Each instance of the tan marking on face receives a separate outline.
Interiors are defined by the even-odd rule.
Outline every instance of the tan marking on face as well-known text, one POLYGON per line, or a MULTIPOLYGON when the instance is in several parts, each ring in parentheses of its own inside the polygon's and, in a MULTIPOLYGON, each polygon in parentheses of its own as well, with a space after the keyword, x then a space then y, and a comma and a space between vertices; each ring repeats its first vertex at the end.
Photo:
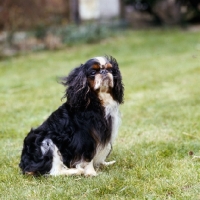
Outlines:
POLYGON ((88 77, 88 82, 90 87, 94 89, 95 83, 93 79, 89 79, 88 77))
POLYGON ((101 87, 102 81, 102 75, 100 74, 96 74, 94 79, 88 79, 88 80, 90 87, 94 89, 95 90, 99 89, 101 87))
POLYGON ((99 68, 101 67, 97 64, 93 64, 92 67, 92 69, 97 70, 101 69, 99 68))
POLYGON ((109 63, 108 62, 105 66, 105 69, 112 69, 112 65, 109 63))

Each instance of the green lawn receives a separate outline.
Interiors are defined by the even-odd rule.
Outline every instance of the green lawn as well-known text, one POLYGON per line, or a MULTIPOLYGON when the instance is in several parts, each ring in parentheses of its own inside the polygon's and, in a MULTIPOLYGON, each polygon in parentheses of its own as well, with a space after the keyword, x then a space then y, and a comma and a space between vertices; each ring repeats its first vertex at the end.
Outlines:
POLYGON ((189 151, 198 157, 200 153, 200 32, 189 32, 181 30, 154 30, 150 31, 129 31, 113 38, 102 41, 97 44, 81 45, 54 52, 41 52, 0 61, 0 190, 0 199, 38 200, 52 199, 56 200, 61 199, 129 199, 143 200, 166 199, 181 199, 195 200, 200 199, 200 161, 189 156, 189 151), (30 128, 41 124, 45 118, 61 104, 61 99, 64 94, 64 88, 55 81, 57 77, 67 75, 70 70, 89 58, 105 54, 113 55, 119 61, 125 87, 125 103, 121 106, 122 124, 111 155, 108 160, 116 160, 115 165, 103 168, 98 172, 98 176, 93 178, 77 177, 28 177, 21 175, 18 166, 23 140, 30 128))

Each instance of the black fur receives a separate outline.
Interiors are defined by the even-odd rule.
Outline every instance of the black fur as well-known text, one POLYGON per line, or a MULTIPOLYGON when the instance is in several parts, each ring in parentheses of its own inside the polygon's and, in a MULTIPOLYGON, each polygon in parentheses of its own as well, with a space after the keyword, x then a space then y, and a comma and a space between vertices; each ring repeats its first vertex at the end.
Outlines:
MULTIPOLYGON (((82 159, 88 162, 92 160, 96 152, 96 148, 98 144, 105 145, 110 140, 112 128, 111 122, 111 118, 105 118, 104 109, 98 97, 96 92, 91 89, 88 83, 89 72, 91 65, 95 61, 91 59, 84 64, 74 69, 69 75, 69 76, 62 79, 62 84, 67 86, 65 96, 68 100, 49 116, 47 120, 41 125, 35 129, 31 129, 24 141, 20 164, 19 165, 23 173, 27 173, 31 172, 35 175, 48 173, 52 166, 52 150, 47 145, 47 149, 45 153, 41 151, 41 144, 44 139, 51 139, 59 150, 62 156, 64 164, 68 167, 75 167, 75 164, 82 159)), ((113 65, 114 87, 112 91, 113 98, 119 103, 123 103, 123 87, 121 75, 118 66, 117 62, 114 58, 107 56, 107 60, 113 65)))
POLYGON ((110 63, 112 64, 113 68, 114 85, 114 86, 112 90, 113 96, 115 101, 116 100, 119 104, 123 103, 123 97, 124 97, 123 95, 124 87, 123 87, 121 74, 119 70, 118 64, 115 58, 107 56, 106 56, 110 63))

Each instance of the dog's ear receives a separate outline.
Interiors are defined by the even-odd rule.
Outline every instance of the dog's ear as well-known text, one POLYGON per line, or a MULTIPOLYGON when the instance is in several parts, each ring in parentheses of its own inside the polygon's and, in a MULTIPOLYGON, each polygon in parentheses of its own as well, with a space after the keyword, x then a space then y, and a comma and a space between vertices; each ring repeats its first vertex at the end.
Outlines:
POLYGON ((61 83, 65 86, 67 86, 66 92, 64 96, 65 97, 67 98, 67 102, 68 102, 70 106, 75 108, 84 107, 88 105, 90 100, 89 99, 88 93, 90 90, 89 86, 88 85, 87 78, 84 71, 84 65, 81 65, 73 70, 68 76, 61 79, 61 83))
POLYGON ((122 82, 122 78, 116 59, 111 56, 106 56, 107 60, 111 63, 113 67, 112 70, 114 82, 113 93, 113 97, 117 102, 121 104, 122 102, 123 104, 124 92, 124 87, 122 82))

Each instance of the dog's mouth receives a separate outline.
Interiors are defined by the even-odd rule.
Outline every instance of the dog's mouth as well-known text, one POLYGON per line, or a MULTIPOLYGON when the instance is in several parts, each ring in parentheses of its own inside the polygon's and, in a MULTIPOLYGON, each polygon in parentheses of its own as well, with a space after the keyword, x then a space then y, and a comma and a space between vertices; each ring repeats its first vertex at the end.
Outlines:
POLYGON ((114 84, 113 86, 113 79, 112 75, 101 75, 101 77, 96 77, 94 81, 95 85, 94 83, 94 89, 96 90, 100 89, 102 91, 106 91, 110 88, 113 88, 114 84))
POLYGON ((113 87, 113 82, 110 77, 107 76, 103 76, 102 79, 102 87, 113 87))

